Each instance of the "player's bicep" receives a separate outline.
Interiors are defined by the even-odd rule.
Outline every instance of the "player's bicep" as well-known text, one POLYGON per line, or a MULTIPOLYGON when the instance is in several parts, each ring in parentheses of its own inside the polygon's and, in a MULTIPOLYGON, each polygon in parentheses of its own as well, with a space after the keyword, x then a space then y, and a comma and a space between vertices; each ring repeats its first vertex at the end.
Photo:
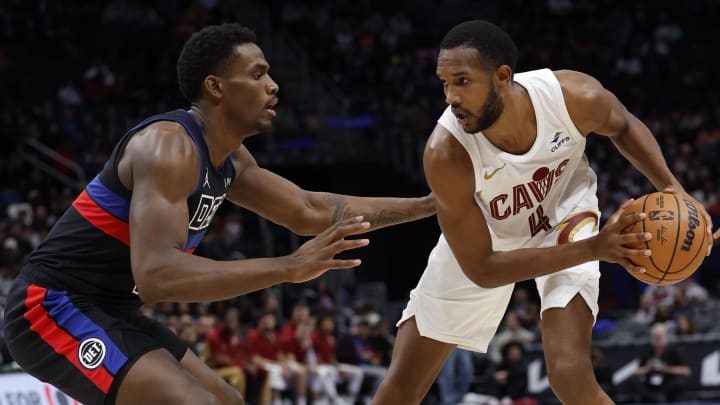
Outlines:
POLYGON ((195 189, 199 173, 199 163, 192 141, 186 136, 173 138, 156 134, 131 140, 125 153, 132 153, 132 174, 133 186, 129 219, 131 247, 130 245, 132 270, 137 283, 142 284, 143 279, 153 270, 162 267, 165 260, 175 252, 183 250, 188 234, 188 216, 187 199, 195 189))
POLYGON ((437 196, 437 212, 438 222, 445 238, 462 268, 466 271, 483 262, 492 252, 492 244, 483 212, 470 195, 465 195, 452 191, 447 191, 440 197, 434 189, 437 196))
POLYGON ((425 153, 424 160, 426 176, 429 185, 435 195, 438 221, 442 231, 455 256, 466 274, 477 272, 477 267, 481 265, 492 252, 492 244, 484 214, 474 200, 475 186, 474 171, 469 157, 463 149, 459 149, 452 139, 446 138, 434 144, 432 136, 425 153))

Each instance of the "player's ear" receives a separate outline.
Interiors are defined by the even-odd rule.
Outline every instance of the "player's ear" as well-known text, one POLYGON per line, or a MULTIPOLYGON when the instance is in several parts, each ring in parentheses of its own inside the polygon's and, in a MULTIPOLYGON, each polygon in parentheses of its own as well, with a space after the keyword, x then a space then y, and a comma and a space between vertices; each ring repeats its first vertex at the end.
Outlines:
POLYGON ((203 86, 210 97, 217 100, 221 99, 223 95, 222 90, 222 86, 219 77, 212 75, 208 75, 203 82, 203 86))
POLYGON ((506 84, 510 83, 512 76, 512 69, 508 65, 504 64, 498 67, 495 72, 494 79, 497 83, 495 84, 502 84, 500 83, 506 84))

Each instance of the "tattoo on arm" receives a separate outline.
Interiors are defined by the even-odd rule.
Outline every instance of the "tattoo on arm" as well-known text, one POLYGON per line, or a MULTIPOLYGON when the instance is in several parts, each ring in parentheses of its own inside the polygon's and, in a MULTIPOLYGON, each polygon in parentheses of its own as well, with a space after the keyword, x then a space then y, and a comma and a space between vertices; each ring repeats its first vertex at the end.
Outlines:
POLYGON ((417 218, 411 210, 402 211, 398 210, 394 210, 380 209, 374 212, 358 212, 349 207, 345 196, 331 194, 326 198, 328 203, 334 207, 332 222, 333 224, 345 219, 361 215, 364 217, 364 220, 370 222, 372 226, 385 225, 407 222, 417 218))

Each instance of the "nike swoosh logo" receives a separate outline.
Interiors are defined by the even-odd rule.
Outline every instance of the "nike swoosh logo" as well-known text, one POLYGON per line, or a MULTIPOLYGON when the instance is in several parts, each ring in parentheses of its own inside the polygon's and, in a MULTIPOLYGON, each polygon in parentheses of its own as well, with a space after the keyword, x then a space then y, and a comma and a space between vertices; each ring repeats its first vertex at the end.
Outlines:
POLYGON ((497 168, 493 171, 490 173, 485 172, 484 177, 485 180, 488 180, 492 178, 495 174, 506 166, 506 163, 501 166, 497 168))

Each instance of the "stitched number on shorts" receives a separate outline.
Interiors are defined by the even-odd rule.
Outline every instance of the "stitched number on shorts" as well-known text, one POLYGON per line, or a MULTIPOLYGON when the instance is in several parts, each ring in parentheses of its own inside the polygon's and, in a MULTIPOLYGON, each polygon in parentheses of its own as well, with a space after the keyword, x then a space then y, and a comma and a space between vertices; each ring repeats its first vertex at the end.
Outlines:
POLYGON ((532 238, 533 237, 542 231, 548 231, 552 229, 549 218, 544 214, 544 210, 542 205, 538 205, 536 212, 528 217, 529 225, 532 238))

